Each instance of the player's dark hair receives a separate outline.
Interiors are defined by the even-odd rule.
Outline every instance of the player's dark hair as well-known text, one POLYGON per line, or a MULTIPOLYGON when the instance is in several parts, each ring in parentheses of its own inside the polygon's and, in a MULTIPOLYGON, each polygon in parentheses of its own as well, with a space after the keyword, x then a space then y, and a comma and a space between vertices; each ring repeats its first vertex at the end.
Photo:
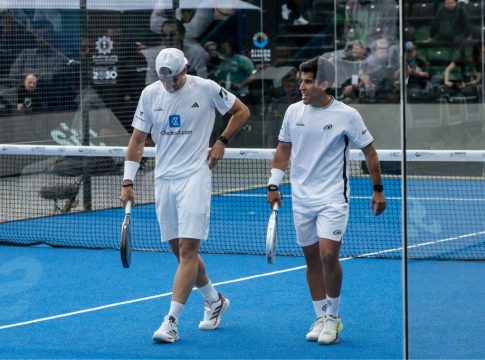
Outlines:
POLYGON ((318 86, 324 83, 322 82, 327 82, 330 88, 334 82, 335 78, 335 70, 333 65, 327 60, 319 56, 306 61, 300 64, 299 68, 300 72, 308 72, 313 73, 318 86))

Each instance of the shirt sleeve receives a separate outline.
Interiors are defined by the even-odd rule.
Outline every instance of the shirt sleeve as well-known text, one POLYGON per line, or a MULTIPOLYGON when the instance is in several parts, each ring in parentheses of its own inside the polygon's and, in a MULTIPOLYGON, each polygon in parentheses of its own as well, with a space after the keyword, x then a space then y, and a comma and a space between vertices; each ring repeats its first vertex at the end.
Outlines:
POLYGON ((290 127, 289 124, 290 113, 291 105, 286 111, 283 120, 282 124, 278 138, 279 141, 284 142, 291 143, 290 127))
POLYGON ((358 111, 353 111, 348 128, 346 134, 353 145, 360 149, 363 148, 373 142, 374 140, 372 136, 368 130, 361 116, 358 111))
POLYGON ((254 70, 254 65, 252 61, 248 58, 243 57, 243 68, 246 78, 252 75, 254 70))
POLYGON ((209 79, 210 92, 215 106, 221 115, 224 115, 227 111, 231 109, 234 104, 236 100, 236 96, 225 89, 213 81, 209 79))
POLYGON ((145 90, 141 94, 134 116, 132 124, 133 127, 143 132, 149 133, 152 127, 152 122, 149 115, 149 111, 150 109, 148 105, 146 100, 148 96, 145 90))

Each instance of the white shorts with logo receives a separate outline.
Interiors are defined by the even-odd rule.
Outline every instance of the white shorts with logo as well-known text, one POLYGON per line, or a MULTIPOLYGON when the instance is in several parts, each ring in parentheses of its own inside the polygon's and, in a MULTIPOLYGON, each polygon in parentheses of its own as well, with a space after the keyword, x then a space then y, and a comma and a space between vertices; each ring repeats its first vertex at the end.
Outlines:
POLYGON ((331 203, 315 206, 304 206, 293 204, 293 214, 296 231, 297 242, 300 247, 304 247, 312 245, 318 242, 319 238, 323 238, 341 242, 347 226, 349 209, 349 203, 331 203))
POLYGON ((186 178, 174 179, 155 179, 155 195, 156 211, 161 233, 161 241, 164 242, 178 238, 190 238, 202 240, 207 240, 208 236, 210 216, 211 186, 211 172, 209 168, 204 166, 202 169, 186 178))

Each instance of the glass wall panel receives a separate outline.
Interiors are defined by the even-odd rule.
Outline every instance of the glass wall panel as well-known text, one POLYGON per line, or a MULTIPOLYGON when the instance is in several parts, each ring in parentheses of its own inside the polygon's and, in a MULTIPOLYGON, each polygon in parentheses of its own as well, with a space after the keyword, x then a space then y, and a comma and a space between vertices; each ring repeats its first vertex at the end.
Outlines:
POLYGON ((457 318, 462 323, 476 323, 479 310, 483 305, 480 288, 485 269, 483 262, 485 256, 483 222, 485 212, 484 157, 473 151, 485 151, 483 104, 484 32, 483 1, 465 1, 443 0, 406 2, 404 10, 404 55, 406 75, 405 132, 408 152, 406 186, 407 207, 408 285, 409 357, 414 358, 482 358, 485 354, 483 345, 469 334, 465 327, 456 325, 457 318))
MULTIPOLYGON (((393 0, 355 1, 316 1, 278 1, 278 7, 263 14, 263 26, 270 40, 275 39, 272 50, 277 54, 275 60, 261 71, 265 84, 264 89, 267 106, 264 115, 266 147, 275 147, 285 111, 289 104, 300 101, 301 97, 293 80, 301 63, 317 56, 321 57, 318 79, 330 79, 329 63, 334 70, 335 80, 329 91, 334 98, 349 107, 358 110, 374 139, 374 146, 379 150, 396 150, 399 154, 401 133, 400 104, 400 73, 399 10, 398 3, 393 0), (276 19, 277 27, 269 27, 276 19)), ((381 164, 384 185, 389 198, 388 208, 384 214, 378 217, 371 216, 370 204, 372 193, 372 184, 365 161, 357 161, 360 165, 351 169, 351 184, 349 228, 358 221, 358 239, 351 237, 352 230, 348 228, 348 241, 362 245, 359 253, 363 258, 344 263, 344 280, 342 294, 342 307, 348 306, 342 313, 344 323, 346 317, 352 318, 358 310, 350 305, 351 301, 348 297, 356 296, 345 287, 359 277, 353 266, 374 267, 386 267, 387 285, 360 299, 364 308, 372 307, 376 304, 386 309, 381 316, 369 313, 375 331, 384 335, 386 346, 378 346, 376 342, 371 342, 366 350, 372 353, 371 357, 402 357, 402 308, 401 279, 400 242, 400 162, 387 157, 381 164), (368 229, 383 226, 389 234, 397 233, 396 239, 391 236, 380 242, 378 233, 368 229), (376 251, 366 251, 370 247, 376 251)), ((342 341, 357 339, 360 331, 358 325, 354 324, 354 329, 342 334, 342 341)), ((379 277, 369 273, 365 281, 370 284, 359 283, 359 287, 374 286, 380 282, 379 277)), ((333 116, 327 120, 332 127, 332 121, 339 122, 333 116)), ((324 112, 321 117, 313 121, 321 121, 326 118, 324 112)), ((344 243, 342 251, 347 250, 344 243)))

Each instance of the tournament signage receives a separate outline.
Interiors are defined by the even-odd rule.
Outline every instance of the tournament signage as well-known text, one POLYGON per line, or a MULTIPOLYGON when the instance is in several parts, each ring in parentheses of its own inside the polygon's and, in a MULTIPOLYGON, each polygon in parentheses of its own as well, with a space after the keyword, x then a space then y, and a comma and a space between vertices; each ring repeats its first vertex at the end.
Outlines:
MULTIPOLYGON (((57 112, 22 115, 6 117, 2 118, 3 129, 0 133, 0 144, 27 144, 48 145, 79 146, 83 145, 82 116, 81 111, 75 112, 57 112)), ((90 146, 126 146, 130 136, 121 125, 110 109, 90 110, 90 146)), ((39 160, 28 156, 24 157, 16 156, 14 162, 5 160, 5 166, 0 167, 0 176, 7 176, 22 173, 24 167, 39 160)))
POLYGON ((93 84, 103 85, 112 84, 117 84, 118 73, 117 68, 118 59, 118 55, 111 54, 113 47, 113 42, 110 37, 104 36, 98 38, 96 42, 96 49, 98 53, 97 55, 93 55, 92 60, 94 64, 92 72, 92 78, 93 84))
POLYGON ((251 49, 251 58, 253 61, 262 62, 260 61, 267 62, 271 62, 271 49, 267 48, 269 41, 269 37, 266 33, 262 32, 258 32, 253 35, 252 42, 254 48, 251 49))

